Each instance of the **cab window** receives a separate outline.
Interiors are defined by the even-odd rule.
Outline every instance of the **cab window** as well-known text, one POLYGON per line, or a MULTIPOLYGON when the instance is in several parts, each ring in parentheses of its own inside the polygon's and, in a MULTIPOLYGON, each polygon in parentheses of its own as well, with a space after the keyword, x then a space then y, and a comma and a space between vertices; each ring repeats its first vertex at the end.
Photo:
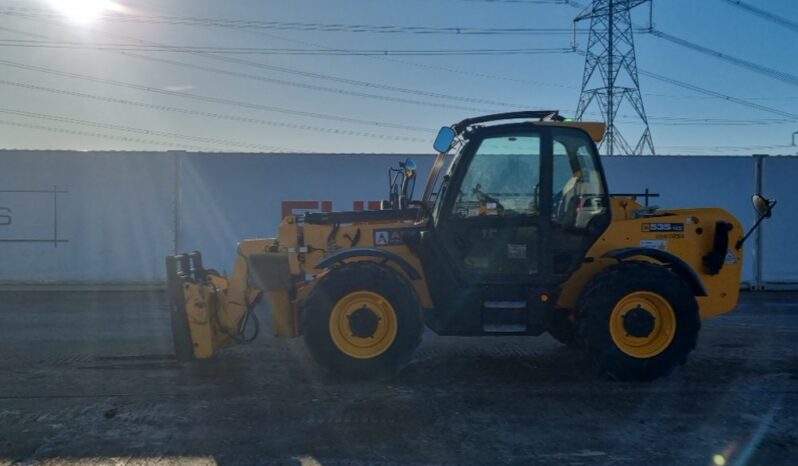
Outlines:
POLYGON ((465 218, 483 216, 536 216, 539 211, 539 191, 541 140, 538 135, 503 135, 484 139, 481 143, 470 163, 459 189, 452 211, 452 217, 465 218))
POLYGON ((596 167, 593 146, 588 137, 580 132, 565 130, 554 130, 553 135, 553 196, 552 215, 554 223, 567 228, 585 229, 592 228, 600 221, 606 217, 607 207, 604 203, 605 197, 601 176, 596 167))

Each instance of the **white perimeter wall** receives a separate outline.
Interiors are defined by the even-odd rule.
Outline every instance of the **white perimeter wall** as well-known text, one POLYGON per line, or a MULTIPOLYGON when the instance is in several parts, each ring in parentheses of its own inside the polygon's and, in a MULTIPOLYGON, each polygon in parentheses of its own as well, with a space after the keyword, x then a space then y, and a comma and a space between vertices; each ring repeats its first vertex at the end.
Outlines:
MULTIPOLYGON (((163 257, 177 249, 204 251, 206 266, 230 270, 238 239, 275 235, 285 201, 310 202, 300 210, 351 210, 355 201, 378 201, 387 195, 387 168, 404 159, 404 155, 360 155, 234 154, 0 151, 0 285, 43 284, 117 285, 158 284, 163 282, 163 257)), ((651 202, 662 207, 715 206, 726 208, 748 227, 754 220, 749 197, 756 188, 756 160, 752 157, 656 157, 604 157, 608 180, 612 192, 640 192, 647 188, 662 195, 651 202)), ((765 157, 762 163, 763 193, 779 199, 779 206, 763 232, 761 279, 771 283, 798 283, 798 250, 790 242, 798 222, 798 195, 792 187, 791 177, 798 173, 798 157, 765 157)), ((433 157, 425 155, 412 155, 419 166, 419 182, 415 193, 420 194, 433 157)), ((754 283, 757 273, 752 244, 747 249, 744 281, 754 283)))
POLYGON ((785 157, 781 158, 769 157, 763 159, 762 180, 764 193, 778 200, 778 204, 774 211, 772 218, 766 220, 762 227, 762 279, 767 282, 776 283, 798 283, 798 220, 798 186, 796 182, 798 178, 798 157, 785 157))
POLYGON ((163 279, 163 256, 173 250, 173 223, 174 159, 166 154, 145 153, 17 152, 0 152, 0 284, 48 283, 71 284, 94 284, 117 283, 133 284, 152 283, 163 279))

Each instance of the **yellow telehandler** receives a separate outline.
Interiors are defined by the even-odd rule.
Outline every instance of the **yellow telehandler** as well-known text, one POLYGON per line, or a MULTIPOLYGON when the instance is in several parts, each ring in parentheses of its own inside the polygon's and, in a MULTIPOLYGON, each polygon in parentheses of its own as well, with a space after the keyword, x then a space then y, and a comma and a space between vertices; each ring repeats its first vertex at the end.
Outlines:
POLYGON ((477 336, 550 334, 561 342, 582 348, 613 378, 645 380, 664 375, 686 360, 697 341, 701 321, 733 310, 738 300, 745 238, 770 214, 775 202, 755 194, 753 203, 761 216, 747 235, 736 218, 720 208, 659 209, 638 204, 635 195, 609 195, 596 144, 604 136, 605 124, 567 121, 556 111, 524 111, 471 118, 441 129, 433 145, 438 153, 421 199, 411 199, 417 168, 411 159, 391 171, 390 195, 380 210, 289 215, 280 223, 278 237, 240 241, 237 260, 229 278, 203 266, 199 251, 166 258, 173 336, 179 360, 210 358, 221 348, 251 341, 247 327, 257 322, 252 310, 263 296, 268 300, 274 332, 280 337, 303 336, 313 358, 323 367, 352 378, 383 378, 393 375, 409 362, 426 326, 439 335, 477 336), (449 151, 457 152, 443 175, 449 151))

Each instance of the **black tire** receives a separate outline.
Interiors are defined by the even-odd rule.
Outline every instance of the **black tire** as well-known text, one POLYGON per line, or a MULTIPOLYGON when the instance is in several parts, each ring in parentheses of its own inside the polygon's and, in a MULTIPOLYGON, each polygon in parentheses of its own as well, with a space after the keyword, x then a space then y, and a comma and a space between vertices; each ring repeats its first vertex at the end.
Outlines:
POLYGON ((690 352, 695 348, 701 323, 696 300, 691 290, 683 280, 664 266, 646 262, 625 262, 607 268, 592 280, 580 298, 577 316, 579 337, 584 343, 584 348, 588 355, 595 359, 604 373, 618 380, 651 380, 670 373, 676 366, 685 363, 690 352), (676 328, 672 339, 666 348, 652 357, 636 357, 623 352, 614 342, 610 329, 610 321, 614 308, 623 298, 633 292, 652 292, 665 299, 673 309, 676 321, 676 328))
POLYGON ((548 315, 547 331, 551 336, 559 342, 571 348, 580 348, 576 322, 569 318, 569 312, 561 309, 555 309, 548 315))
POLYGON ((423 325, 419 301, 411 284, 400 273, 374 262, 365 261, 344 264, 328 272, 313 289, 304 306, 303 326, 305 343, 316 362, 329 371, 352 379, 382 379, 394 375, 408 363, 421 340, 423 325), (396 314, 396 335, 389 347, 379 355, 368 359, 361 359, 346 354, 336 345, 330 333, 330 322, 333 309, 342 298, 356 291, 367 291, 380 295, 390 303, 396 314))

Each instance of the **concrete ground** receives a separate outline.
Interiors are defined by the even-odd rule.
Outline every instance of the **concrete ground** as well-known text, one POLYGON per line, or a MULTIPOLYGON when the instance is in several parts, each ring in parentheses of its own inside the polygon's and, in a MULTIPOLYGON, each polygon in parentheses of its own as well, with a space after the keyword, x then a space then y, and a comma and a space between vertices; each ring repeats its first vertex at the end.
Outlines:
POLYGON ((705 323, 698 347, 688 364, 667 378, 651 383, 620 383, 601 378, 579 353, 563 347, 547 336, 535 338, 445 338, 427 335, 412 364, 390 382, 356 383, 338 380, 317 369, 308 357, 301 340, 276 340, 267 334, 249 346, 227 350, 206 363, 181 367, 172 357, 168 314, 161 293, 28 292, 0 294, 0 464, 297 464, 320 465, 428 464, 689 465, 798 465, 798 300, 794 294, 746 295, 738 311, 705 323))

